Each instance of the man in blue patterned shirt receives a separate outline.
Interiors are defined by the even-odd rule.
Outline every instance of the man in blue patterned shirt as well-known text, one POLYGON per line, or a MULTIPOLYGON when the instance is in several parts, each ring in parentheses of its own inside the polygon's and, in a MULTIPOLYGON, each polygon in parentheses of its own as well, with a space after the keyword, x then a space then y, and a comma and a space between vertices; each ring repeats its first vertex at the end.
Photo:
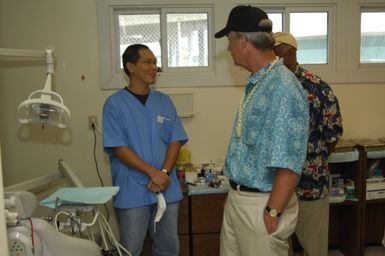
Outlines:
POLYGON ((317 76, 306 70, 298 64, 296 55, 297 45, 296 39, 289 33, 283 32, 274 33, 276 55, 284 59, 284 64, 296 75, 306 92, 309 104, 310 123, 307 156, 300 181, 296 191, 299 201, 299 211, 297 227, 295 232, 301 245, 304 249, 304 256, 327 256, 328 246, 329 204, 328 190, 329 184, 329 172, 327 160, 334 148, 343 131, 342 122, 338 101, 329 85, 317 76))
POLYGON ((308 106, 305 92, 294 75, 283 65, 282 60, 278 60, 273 50, 274 40, 272 33, 272 23, 265 12, 257 7, 245 6, 236 6, 230 13, 226 27, 215 34, 216 39, 227 35, 228 41, 228 48, 236 66, 241 66, 251 73, 235 119, 225 163, 224 174, 229 177, 231 186, 225 206, 221 234, 220 256, 287 255, 289 247, 288 238, 294 232, 298 211, 297 199, 294 192, 301 173, 306 154, 306 145, 308 137, 308 106))

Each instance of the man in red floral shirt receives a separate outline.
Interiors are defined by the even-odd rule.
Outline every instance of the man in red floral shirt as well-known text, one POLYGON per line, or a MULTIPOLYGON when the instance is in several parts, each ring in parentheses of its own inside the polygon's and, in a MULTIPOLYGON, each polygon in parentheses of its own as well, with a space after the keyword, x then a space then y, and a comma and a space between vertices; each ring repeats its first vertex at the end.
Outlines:
POLYGON ((299 212, 297 226, 295 232, 300 243, 303 248, 305 256, 328 256, 329 199, 328 195, 329 189, 329 170, 327 160, 343 132, 341 115, 338 101, 329 85, 317 76, 306 70, 298 64, 296 55, 297 47, 296 39, 289 33, 283 32, 274 33, 275 43, 274 50, 276 55, 284 59, 284 65, 295 74, 305 90, 308 96, 309 108, 309 135, 307 155, 300 181, 296 189, 297 196, 299 200, 299 212))

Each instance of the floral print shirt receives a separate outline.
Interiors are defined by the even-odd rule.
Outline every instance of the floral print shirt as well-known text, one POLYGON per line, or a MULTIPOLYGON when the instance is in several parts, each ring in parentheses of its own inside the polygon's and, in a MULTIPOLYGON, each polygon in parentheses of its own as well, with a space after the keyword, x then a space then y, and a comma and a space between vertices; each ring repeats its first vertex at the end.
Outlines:
POLYGON ((265 191, 271 191, 277 168, 287 168, 300 175, 306 155, 308 135, 308 105, 305 91, 291 71, 284 67, 281 60, 274 66, 268 65, 249 77, 249 82, 244 90, 247 96, 257 86, 255 92, 245 110, 242 122, 241 134, 237 134, 237 124, 239 112, 235 120, 226 158, 224 170, 225 175, 239 184, 265 191), (271 72, 266 71, 272 68, 271 72))
POLYGON ((343 132, 342 121, 339 104, 337 99, 329 85, 317 76, 306 70, 302 67, 298 66, 295 74, 305 90, 307 94, 309 106, 309 134, 307 155, 300 181, 296 189, 297 196, 301 200, 316 200, 324 197, 328 194, 329 182, 329 170, 327 160, 329 153, 327 148, 327 144, 336 141, 341 137, 343 132))

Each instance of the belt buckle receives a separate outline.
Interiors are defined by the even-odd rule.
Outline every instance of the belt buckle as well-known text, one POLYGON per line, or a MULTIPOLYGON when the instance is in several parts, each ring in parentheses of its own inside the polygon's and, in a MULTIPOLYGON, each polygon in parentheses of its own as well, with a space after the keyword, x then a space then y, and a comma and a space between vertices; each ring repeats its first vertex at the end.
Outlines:
POLYGON ((237 184, 236 187, 237 191, 241 191, 240 187, 242 186, 239 184, 237 184))

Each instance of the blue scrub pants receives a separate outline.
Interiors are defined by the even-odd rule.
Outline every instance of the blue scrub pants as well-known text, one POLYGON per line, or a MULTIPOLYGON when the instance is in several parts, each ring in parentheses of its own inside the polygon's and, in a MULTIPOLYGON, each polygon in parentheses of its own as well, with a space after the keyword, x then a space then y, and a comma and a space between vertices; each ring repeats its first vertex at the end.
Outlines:
POLYGON ((154 234, 154 220, 157 209, 157 204, 150 205, 136 208, 122 209, 115 208, 115 210, 119 224, 120 232, 120 243, 134 256, 140 256, 147 231, 152 241, 152 254, 158 256, 175 256, 179 255, 178 221, 179 202, 167 204, 167 207, 160 222, 156 223, 156 231, 154 234))

